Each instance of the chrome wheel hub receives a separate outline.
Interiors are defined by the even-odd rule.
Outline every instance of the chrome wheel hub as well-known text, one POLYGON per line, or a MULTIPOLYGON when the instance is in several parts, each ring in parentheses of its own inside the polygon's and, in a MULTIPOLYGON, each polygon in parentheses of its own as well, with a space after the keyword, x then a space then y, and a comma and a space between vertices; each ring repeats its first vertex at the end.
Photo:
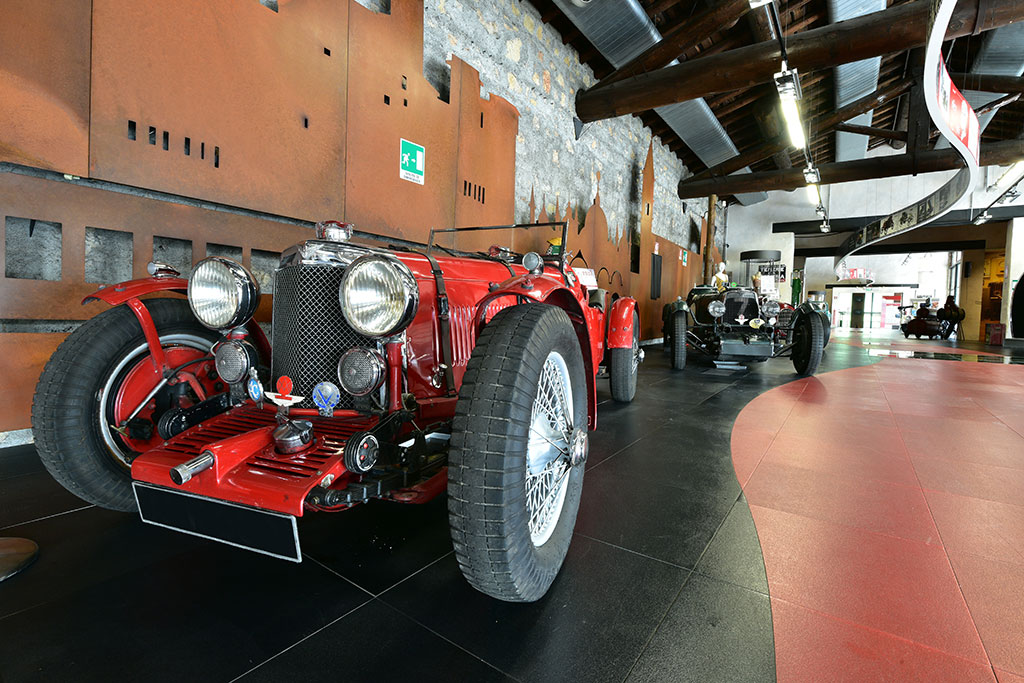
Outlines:
POLYGON ((589 445, 588 433, 584 430, 580 428, 576 428, 573 432, 570 443, 570 447, 569 458, 571 466, 576 467, 584 464, 588 455, 589 445))
POLYGON ((641 348, 639 342, 639 332, 638 325, 634 322, 634 333, 632 347, 633 352, 632 363, 632 374, 637 374, 639 363, 643 361, 644 357, 644 352, 641 348))
POLYGON ((575 452, 586 458, 586 433, 575 429, 572 424, 573 412, 572 388, 567 366, 563 357, 557 352, 551 351, 544 363, 532 409, 527 454, 527 470, 525 480, 526 503, 531 540, 537 548, 549 540, 559 520, 568 487, 568 476, 572 466, 575 452))

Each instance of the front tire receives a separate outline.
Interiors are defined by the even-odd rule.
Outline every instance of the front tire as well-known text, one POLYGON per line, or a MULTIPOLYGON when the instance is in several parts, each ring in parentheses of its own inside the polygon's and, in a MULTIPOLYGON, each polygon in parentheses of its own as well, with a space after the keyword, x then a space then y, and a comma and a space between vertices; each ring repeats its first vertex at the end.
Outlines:
POLYGON ((639 316, 634 309, 633 316, 633 329, 632 346, 628 348, 617 348, 609 349, 609 364, 610 386, 612 398, 618 402, 628 403, 632 401, 636 394, 639 360, 640 356, 639 341, 639 316))
MULTIPOLYGON (((79 327, 58 347, 41 374, 33 400, 32 423, 37 452, 47 470, 66 489, 86 501, 107 509, 126 511, 136 509, 131 485, 130 464, 139 442, 110 429, 112 407, 132 370, 149 361, 150 356, 140 324, 128 307, 120 305, 99 314, 79 327)), ((146 303, 166 351, 186 356, 206 357, 218 335, 197 322, 184 299, 150 299, 146 303)), ((159 415, 152 413, 154 424, 159 415)))
POLYGON ((809 376, 814 374, 817 370, 821 360, 824 346, 824 327, 820 317, 816 315, 803 315, 794 329, 794 343, 792 353, 792 361, 796 372, 802 376, 809 376))
POLYGON ((535 602, 546 593, 562 565, 571 540, 582 488, 587 434, 587 384, 580 344, 567 314, 560 308, 543 304, 525 304, 501 310, 483 330, 472 353, 460 390, 453 425, 448 473, 448 502, 450 526, 456 557, 466 580, 475 588, 492 597, 509 602, 535 602))
POLYGON ((687 320, 685 311, 679 311, 674 314, 671 321, 672 331, 672 344, 671 348, 672 358, 672 368, 679 370, 684 369, 687 361, 687 320))

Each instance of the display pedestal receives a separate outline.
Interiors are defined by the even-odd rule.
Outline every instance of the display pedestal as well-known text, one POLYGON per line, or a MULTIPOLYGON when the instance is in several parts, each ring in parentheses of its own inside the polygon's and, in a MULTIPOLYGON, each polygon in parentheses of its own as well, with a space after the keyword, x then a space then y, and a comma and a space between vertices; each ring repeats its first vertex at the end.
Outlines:
POLYGON ((0 537, 0 582, 13 576, 29 566, 37 557, 39 548, 35 542, 22 538, 0 537))

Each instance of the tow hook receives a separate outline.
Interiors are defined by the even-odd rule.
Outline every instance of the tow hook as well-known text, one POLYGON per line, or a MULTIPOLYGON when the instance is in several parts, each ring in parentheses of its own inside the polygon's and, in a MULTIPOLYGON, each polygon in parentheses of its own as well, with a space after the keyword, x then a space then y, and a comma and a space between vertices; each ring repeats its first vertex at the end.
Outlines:
POLYGON ((587 458, 589 450, 589 440, 587 431, 578 427, 574 429, 570 438, 569 461, 570 466, 575 467, 583 465, 587 458))

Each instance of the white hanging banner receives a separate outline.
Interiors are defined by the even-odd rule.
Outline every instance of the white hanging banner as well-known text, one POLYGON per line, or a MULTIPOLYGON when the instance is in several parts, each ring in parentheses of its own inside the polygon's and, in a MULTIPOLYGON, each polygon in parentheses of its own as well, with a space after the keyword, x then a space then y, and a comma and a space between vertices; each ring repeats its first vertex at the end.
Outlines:
POLYGON ((947 183, 917 202, 897 212, 869 224, 852 234, 837 250, 834 266, 838 276, 844 258, 869 245, 925 225, 948 213, 960 199, 970 193, 976 182, 979 172, 980 127, 976 113, 952 81, 941 54, 941 49, 950 18, 956 6, 956 0, 936 0, 932 3, 929 35, 926 47, 923 88, 926 105, 930 117, 940 133, 961 156, 965 164, 947 183))

